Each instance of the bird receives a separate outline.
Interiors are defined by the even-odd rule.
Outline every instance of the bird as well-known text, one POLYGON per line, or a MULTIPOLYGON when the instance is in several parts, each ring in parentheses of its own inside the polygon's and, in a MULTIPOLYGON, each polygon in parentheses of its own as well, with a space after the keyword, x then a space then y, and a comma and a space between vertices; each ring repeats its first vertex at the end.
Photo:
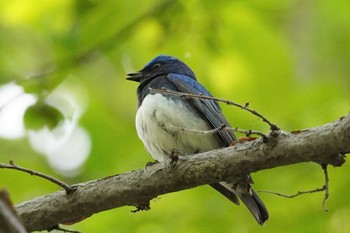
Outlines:
MULTIPOLYGON (((211 99, 189 98, 161 93, 151 93, 150 89, 160 89, 192 94, 208 96, 212 96, 208 90, 198 82, 195 74, 190 67, 176 57, 165 55, 158 55, 144 66, 140 71, 127 74, 127 80, 134 81, 139 83, 137 90, 138 107, 136 115, 136 129, 138 136, 141 140, 149 153, 155 160, 160 162, 171 157, 174 150, 182 155, 187 155, 199 153, 230 146, 237 142, 237 138, 232 131, 220 129, 223 125, 230 127, 229 122, 223 114, 221 109, 217 101, 211 99), (196 134, 189 131, 204 131, 218 129, 214 134, 196 134)), ((269 214, 265 205, 251 186, 253 182, 250 175, 244 175, 241 181, 236 183, 222 182, 209 184, 215 189, 235 204, 239 205, 239 199, 245 204, 258 223, 262 225, 268 220, 269 214)))

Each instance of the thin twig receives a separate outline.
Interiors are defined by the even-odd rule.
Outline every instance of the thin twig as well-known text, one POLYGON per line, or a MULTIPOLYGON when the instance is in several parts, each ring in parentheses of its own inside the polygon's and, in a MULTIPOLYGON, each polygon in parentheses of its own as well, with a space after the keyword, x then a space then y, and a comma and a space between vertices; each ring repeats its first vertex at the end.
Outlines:
POLYGON ((263 133, 258 131, 252 130, 248 130, 240 129, 237 127, 234 128, 226 127, 225 126, 224 130, 231 130, 235 132, 238 132, 244 134, 248 137, 252 135, 258 135, 262 137, 264 141, 266 141, 268 137, 263 133))
POLYGON ((210 134, 214 134, 218 132, 219 131, 231 131, 241 133, 247 136, 247 137, 253 135, 258 135, 265 139, 267 138, 267 136, 261 132, 252 130, 246 130, 237 128, 239 127, 234 128, 230 127, 226 127, 224 123, 220 126, 216 128, 209 130, 197 130, 185 128, 178 127, 170 124, 165 125, 164 123, 157 122, 157 123, 161 128, 172 131, 180 131, 192 133, 197 134, 203 134, 205 135, 210 134))
POLYGON ((270 126, 271 131, 279 131, 279 127, 275 124, 271 123, 268 119, 256 111, 252 109, 249 108, 249 102, 244 105, 242 105, 226 99, 209 96, 193 94, 186 93, 173 91, 164 88, 160 89, 156 89, 150 88, 150 94, 153 94, 157 93, 173 95, 182 97, 187 98, 192 98, 205 99, 217 101, 221 102, 238 107, 249 112, 263 120, 266 123, 270 126))
POLYGON ((10 159, 9 164, 1 163, 0 161, 0 168, 4 168, 18 170, 27 173, 31 175, 37 176, 45 179, 51 181, 51 182, 56 184, 63 188, 66 192, 68 194, 73 193, 76 189, 76 187, 73 187, 61 181, 56 178, 50 176, 43 173, 31 170, 17 165, 11 160, 10 159))
POLYGON ((173 124, 166 124, 157 120, 156 111, 154 111, 153 114, 154 121, 158 124, 159 127, 166 131, 176 132, 179 131, 187 132, 197 134, 201 134, 205 135, 209 134, 213 134, 223 130, 228 131, 238 132, 244 134, 248 137, 252 135, 257 135, 262 136, 263 140, 267 140, 267 136, 261 132, 252 130, 247 130, 239 129, 237 126, 236 128, 228 127, 224 124, 216 128, 209 130, 199 130, 184 128, 172 125, 173 124))
POLYGON ((324 211, 328 212, 328 210, 326 206, 326 201, 328 200, 329 196, 329 179, 327 167, 327 164, 323 164, 322 166, 323 172, 324 170, 325 182, 324 186, 325 190, 325 195, 323 201, 323 207, 324 211))
POLYGON ((316 192, 320 192, 324 191, 325 193, 325 194, 322 205, 324 211, 328 212, 328 210, 326 206, 326 201, 328 200, 329 196, 329 180, 327 168, 327 164, 322 164, 324 165, 321 165, 324 172, 325 179, 325 183, 321 188, 317 188, 312 190, 304 191, 298 191, 297 193, 290 195, 288 195, 276 192, 270 191, 261 190, 257 192, 273 194, 279 196, 287 198, 294 198, 301 195, 314 193, 316 192))
POLYGON ((290 198, 294 198, 301 195, 314 193, 317 192, 321 192, 325 190, 326 189, 324 185, 323 187, 314 189, 313 190, 303 191, 298 191, 297 193, 289 195, 284 194, 276 192, 271 191, 261 190, 260 190, 256 192, 263 193, 267 193, 276 195, 281 197, 290 198))

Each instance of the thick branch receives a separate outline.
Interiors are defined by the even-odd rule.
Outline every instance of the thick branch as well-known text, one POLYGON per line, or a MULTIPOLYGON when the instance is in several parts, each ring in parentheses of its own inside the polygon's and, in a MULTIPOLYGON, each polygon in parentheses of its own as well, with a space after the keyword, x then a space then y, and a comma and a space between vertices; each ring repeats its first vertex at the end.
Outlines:
POLYGON ((237 144, 231 147, 194 155, 181 157, 174 166, 168 161, 149 166, 145 168, 130 172, 84 183, 78 184, 76 192, 68 195, 63 191, 56 192, 27 201, 16 206, 17 212, 26 227, 30 231, 47 229, 60 223, 77 220, 108 209, 129 205, 140 207, 147 207, 151 199, 163 194, 191 188, 224 180, 237 181, 242 175, 276 167, 304 162, 315 162, 321 164, 329 164, 340 167, 346 160, 342 154, 350 152, 350 114, 336 121, 322 126, 290 133, 282 132, 279 136, 265 143, 260 139, 253 141, 237 144))

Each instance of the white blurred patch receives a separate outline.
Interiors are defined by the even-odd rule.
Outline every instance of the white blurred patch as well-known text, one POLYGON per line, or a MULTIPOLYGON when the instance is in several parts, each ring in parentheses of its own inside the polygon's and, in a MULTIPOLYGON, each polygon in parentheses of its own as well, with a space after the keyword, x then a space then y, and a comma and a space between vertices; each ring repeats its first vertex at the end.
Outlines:
POLYGON ((59 172, 65 175, 71 176, 76 174, 77 169, 84 163, 88 156, 91 148, 91 141, 89 135, 86 130, 78 126, 73 122, 68 120, 51 130, 46 127, 38 131, 28 131, 30 143, 35 151, 44 155, 47 156, 49 164, 59 172))
POLYGON ((12 82, 11 83, 0 86, 0 138, 11 139, 17 139, 25 136, 25 129, 23 119, 24 114, 27 108, 35 103, 37 98, 33 95, 29 94, 25 94, 23 88, 12 82))
POLYGON ((86 92, 81 85, 75 85, 69 82, 68 83, 64 83, 55 89, 46 99, 46 103, 60 110, 66 119, 55 128, 50 130, 46 127, 38 131, 30 131, 28 135, 32 147, 38 152, 47 156, 50 165, 63 175, 70 176, 75 176, 79 168, 87 159, 91 149, 91 142, 89 134, 86 130, 79 126, 79 120, 86 108, 87 104, 87 97, 86 92))
MULTIPOLYGON (((79 120, 86 108, 87 104, 87 97, 86 92, 81 85, 76 85, 68 82, 61 85, 54 90, 45 100, 47 104, 56 108, 64 115, 65 119, 57 125, 54 129, 50 129, 46 126, 39 130, 29 130, 27 135, 31 146, 37 152, 46 156, 50 165, 56 170, 63 175, 70 176, 74 176, 78 172, 80 167, 87 159, 91 149, 91 140, 88 132, 79 125, 79 120)), ((23 118, 25 112, 27 108, 35 103, 37 98, 33 95, 25 94, 23 88, 13 83, 0 86, 0 137, 8 139, 13 139, 25 136, 26 131, 24 127, 23 118)))

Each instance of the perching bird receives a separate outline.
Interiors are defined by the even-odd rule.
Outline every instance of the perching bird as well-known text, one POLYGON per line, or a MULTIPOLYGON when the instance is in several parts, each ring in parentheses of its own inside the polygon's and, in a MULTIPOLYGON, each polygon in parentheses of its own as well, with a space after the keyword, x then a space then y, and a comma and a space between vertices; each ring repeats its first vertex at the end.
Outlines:
MULTIPOLYGON (((202 85, 198 83, 194 72, 184 63, 176 58, 169 56, 159 55, 147 64, 143 69, 138 72, 128 74, 128 80, 135 81, 140 83, 137 90, 138 102, 138 109, 136 117, 136 127, 138 135, 153 158, 158 161, 162 161, 171 156, 174 150, 182 154, 193 154, 230 146, 236 141, 236 137, 231 131, 223 130, 219 130, 214 134, 195 134, 190 130, 203 131, 219 128, 223 125, 230 127, 217 102, 213 100, 187 98, 166 94, 150 94, 150 88, 156 89, 160 89, 164 88, 172 91, 210 96, 211 95, 202 85)), ((239 201, 238 196, 248 208, 259 224, 263 224, 269 217, 268 211, 262 201, 251 187, 251 180, 249 174, 236 184, 224 182, 212 184, 210 185, 233 202, 238 205, 239 201)))

